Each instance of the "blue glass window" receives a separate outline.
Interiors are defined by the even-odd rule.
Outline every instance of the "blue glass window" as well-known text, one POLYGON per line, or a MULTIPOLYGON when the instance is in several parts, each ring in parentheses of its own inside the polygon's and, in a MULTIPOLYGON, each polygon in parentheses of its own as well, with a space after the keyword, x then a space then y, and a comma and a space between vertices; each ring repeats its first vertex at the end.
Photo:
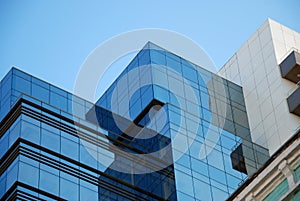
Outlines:
POLYGON ((79 154, 79 147, 78 143, 77 143, 73 141, 62 137, 61 140, 61 154, 66 155, 64 156, 69 157, 75 160, 78 160, 79 154))
POLYGON ((17 76, 13 76, 13 87, 14 89, 19 91, 20 92, 30 95, 31 93, 31 83, 29 81, 17 76))
POLYGON ((26 121, 22 121, 22 128, 21 137, 31 142, 38 144, 40 144, 40 135, 41 131, 40 127, 33 124, 29 123, 26 121))
MULTIPOLYGON (((11 146, 18 138, 20 134, 21 126, 20 121, 18 120, 11 126, 10 130, 9 139, 9 146, 11 146)), ((1 148, 1 144, 0 146, 1 148)))
POLYGON ((183 65, 182 68, 184 78, 189 80, 195 83, 198 83, 198 79, 197 76, 198 78, 197 74, 198 75, 197 71, 193 68, 183 65))
POLYGON ((197 179, 194 179, 195 196, 197 199, 201 200, 210 201, 212 200, 211 193, 210 184, 203 182, 197 179))
POLYGON ((173 59, 175 58, 171 58, 168 56, 166 57, 167 65, 167 66, 171 68, 180 74, 182 74, 182 70, 180 61, 173 59))
POLYGON ((0 150, 0 158, 5 154, 8 149, 9 145, 9 131, 7 131, 0 139, 0 145, 1 149, 0 150))
POLYGON ((6 188, 8 189, 17 181, 18 171, 18 164, 16 159, 10 166, 7 170, 6 179, 6 188))
POLYGON ((53 92, 50 92, 50 104, 53 105, 53 106, 63 110, 67 111, 68 107, 67 109, 67 99, 65 97, 53 92))
POLYGON ((60 196, 65 199, 75 201, 79 199, 79 188, 78 184, 72 182, 68 180, 61 178, 60 179, 60 196))
POLYGON ((58 195, 59 191, 59 177, 53 174, 46 171, 40 170, 40 180, 39 185, 40 183, 40 189, 55 195, 58 195))
POLYGON ((60 136, 47 130, 42 129, 44 130, 42 130, 41 141, 41 145, 44 147, 54 151, 60 152, 60 136))
POLYGON ((97 152, 95 150, 89 149, 84 146, 80 145, 80 162, 84 164, 94 168, 96 169, 97 167, 97 152))
POLYGON ((32 84, 32 96, 44 102, 49 103, 50 90, 49 92, 49 90, 42 87, 38 85, 34 84, 32 84))
POLYGON ((80 200, 83 201, 89 201, 98 200, 98 192, 92 190, 88 188, 82 187, 80 187, 80 200))
POLYGON ((192 177, 184 173, 179 171, 175 171, 176 185, 176 186, 180 187, 179 190, 189 195, 194 196, 193 188, 193 184, 192 177))
POLYGON ((164 53, 163 55, 163 51, 151 49, 150 52, 151 63, 161 64, 162 65, 166 65, 166 59, 164 53))
POLYGON ((0 178, 0 197, 2 197, 6 191, 6 173, 3 173, 0 178))
POLYGON ((192 170, 202 174, 208 177, 208 164, 201 161, 197 159, 193 158, 191 158, 191 160, 192 170))
POLYGON ((211 166, 209 166, 209 172, 210 178, 223 184, 226 184, 226 179, 225 172, 216 168, 215 168, 211 166))
POLYGON ((36 188, 38 187, 39 174, 39 170, 38 168, 23 162, 20 162, 19 175, 19 181, 32 186, 36 188))
POLYGON ((195 201, 194 197, 193 197, 181 192, 177 192, 177 200, 191 201, 195 201))
POLYGON ((139 66, 141 66, 146 65, 150 63, 150 50, 142 50, 139 54, 138 60, 139 64, 139 66))
POLYGON ((212 192, 213 200, 226 200, 228 197, 229 196, 228 193, 223 191, 223 190, 213 187, 212 188, 212 192))

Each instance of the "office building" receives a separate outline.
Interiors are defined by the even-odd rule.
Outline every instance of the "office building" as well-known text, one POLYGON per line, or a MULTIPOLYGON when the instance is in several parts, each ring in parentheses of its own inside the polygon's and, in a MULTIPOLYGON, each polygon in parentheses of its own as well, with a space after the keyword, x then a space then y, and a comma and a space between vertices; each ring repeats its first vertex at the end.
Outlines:
POLYGON ((283 25, 282 25, 268 18, 263 24, 229 60, 221 69, 218 74, 242 86, 247 113, 248 117, 251 136, 254 142, 268 149, 271 157, 264 167, 242 186, 238 190, 229 200, 261 200, 265 201, 272 200, 299 200, 299 171, 300 167, 299 156, 299 137, 300 115, 299 111, 300 105, 300 90, 299 86, 300 76, 300 34, 283 25))
MULTIPOLYGON (((246 53, 240 59, 239 52, 219 72, 225 79, 206 70, 169 51, 149 42, 140 51, 96 103, 92 103, 15 68, 11 69, 0 83, 0 199, 7 200, 136 200, 223 200, 241 194, 244 181, 253 180, 272 160, 268 156, 279 152, 273 145, 266 129, 261 131, 262 137, 255 133, 255 121, 250 110, 259 108, 251 107, 251 101, 247 85, 243 82, 242 63, 246 53), (235 69, 242 72, 234 76, 235 69), (233 68, 231 62, 240 64, 233 68)), ((263 50, 259 51, 263 58, 263 52, 269 50, 272 56, 275 51, 269 40, 272 21, 268 20, 257 32, 266 30, 263 50)), ((293 144, 287 138, 293 135, 292 130, 297 123, 297 118, 288 113, 296 120, 284 129, 285 133, 281 135, 278 129, 276 135, 280 136, 279 147, 284 143, 293 144)), ((254 56, 248 55, 251 64, 255 62, 254 56)), ((262 119, 263 129, 268 122, 262 119)), ((294 169, 296 163, 294 159, 291 164, 294 169)), ((259 42, 263 34, 258 34, 259 42)))
POLYGON ((300 124, 300 118, 298 114, 290 113, 297 109, 288 107, 287 99, 297 88, 296 84, 300 79, 297 75, 300 69, 294 64, 288 67, 295 67, 296 71, 290 71, 290 69, 285 69, 285 73, 289 72, 296 77, 295 79, 283 78, 288 75, 282 74, 280 65, 290 54, 295 55, 299 55, 300 43, 300 34, 270 19, 268 19, 241 47, 220 70, 219 74, 243 87, 243 90, 248 117, 251 135, 254 142, 269 149, 271 155, 285 143, 297 130, 300 124))

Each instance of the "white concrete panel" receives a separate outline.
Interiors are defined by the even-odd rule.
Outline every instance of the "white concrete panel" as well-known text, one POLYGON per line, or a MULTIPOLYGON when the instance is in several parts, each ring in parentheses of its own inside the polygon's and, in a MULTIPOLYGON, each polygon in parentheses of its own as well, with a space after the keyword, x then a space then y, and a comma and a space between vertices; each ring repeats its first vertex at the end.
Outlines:
MULTIPOLYGON (((252 140, 255 142, 257 142, 258 139, 262 140, 261 138, 262 134, 263 136, 265 131, 263 125, 263 124, 261 121, 253 130, 251 134, 252 134, 252 140)), ((263 141, 259 142, 262 143, 266 143, 263 141)), ((266 138, 263 139, 266 140, 266 138)))
MULTIPOLYGON (((253 76, 253 70, 251 65, 253 64, 249 63, 247 64, 249 65, 243 66, 239 65, 239 70, 241 78, 242 83, 245 84, 243 83, 245 82, 249 79, 250 79, 251 76, 253 76)), ((245 87, 244 85, 242 86, 245 87)))
POLYGON ((271 54, 268 58, 265 58, 264 63, 265 64, 264 67, 266 71, 267 76, 271 71, 276 70, 277 70, 278 74, 278 76, 280 76, 276 78, 278 79, 279 77, 281 78, 279 67, 276 60, 275 54, 271 54))
POLYGON ((249 57, 250 53, 247 43, 244 44, 246 45, 243 45, 241 49, 237 52, 237 56, 238 60, 240 66, 245 66, 249 63, 251 58, 250 59, 250 55, 249 57))
POLYGON ((232 78, 232 82, 236 83, 234 84, 241 85, 242 84, 241 79, 239 74, 236 75, 236 76, 232 78))
POLYGON ((264 60, 263 56, 262 51, 260 51, 252 58, 251 62, 253 67, 254 72, 257 68, 263 67, 264 65, 264 60))
POLYGON ((230 69, 231 73, 230 73, 232 78, 233 77, 234 77, 239 74, 238 65, 237 60, 233 60, 235 61, 232 61, 232 63, 230 67, 230 69))
POLYGON ((269 18, 267 19, 263 22, 263 24, 256 30, 260 33, 266 29, 266 28, 270 28, 270 21, 273 21, 269 18))
POLYGON ((286 101, 287 95, 286 97, 286 93, 285 93, 279 88, 275 89, 275 90, 271 92, 272 103, 274 108, 275 108, 280 105, 282 101, 286 101))
POLYGON ((282 78, 278 64, 288 55, 288 51, 292 48, 300 49, 300 34, 272 20, 268 19, 263 24, 235 54, 224 66, 222 70, 222 74, 226 74, 227 78, 233 80, 238 84, 239 78, 236 74, 237 71, 240 76, 240 82, 243 88, 249 123, 252 138, 257 144, 264 145, 269 149, 271 154, 275 152, 282 144, 289 137, 294 133, 296 128, 300 125, 300 117, 289 113, 286 99, 290 93, 294 90, 295 84, 282 78), (238 65, 231 65, 237 62, 238 65))
POLYGON ((268 87, 268 83, 266 79, 263 79, 259 84, 258 82, 256 89, 258 98, 258 102, 261 103, 267 98, 270 98, 270 91, 268 87))
POLYGON ((281 25, 281 28, 285 35, 286 34, 294 35, 295 31, 294 31, 291 29, 283 25, 281 25))
MULTIPOLYGON (((262 116, 260 110, 256 106, 252 105, 252 107, 250 106, 246 108, 252 108, 252 111, 254 112, 248 113, 248 116, 249 126, 254 129, 251 130, 254 130, 258 125, 262 123, 262 116)), ((257 136, 256 138, 258 138, 257 136)))
POLYGON ((265 134, 264 133, 266 132, 263 132, 263 133, 259 135, 259 134, 256 136, 260 137, 255 140, 253 140, 253 142, 263 147, 268 147, 268 142, 265 134))
POLYGON ((272 40, 271 40, 263 47, 262 52, 264 59, 267 59, 270 55, 274 54, 274 45, 272 40))
POLYGON ((222 68, 218 71, 217 75, 218 73, 219 76, 226 77, 225 75, 226 71, 225 73, 226 69, 225 71, 226 68, 222 68))
POLYGON ((265 119, 273 110, 273 108, 271 98, 267 98, 260 106, 261 114, 262 114, 262 118, 265 119))
POLYGON ((278 131, 280 134, 280 139, 283 144, 285 142, 295 133, 294 128, 289 127, 291 126, 291 124, 290 119, 288 114, 287 113, 280 117, 278 121, 277 120, 278 126, 278 131))
POLYGON ((245 104, 250 105, 257 105, 258 101, 258 99, 257 90, 253 90, 246 96, 245 97, 244 95, 245 99, 247 99, 247 103, 245 104))
POLYGON ((260 41, 258 35, 256 37, 251 40, 253 41, 249 41, 249 47, 250 53, 252 57, 256 56, 256 55, 261 49, 260 41))
POLYGON ((278 133, 280 132, 278 131, 279 132, 274 132, 276 133, 268 138, 267 139, 269 152, 271 155, 277 150, 281 147, 282 144, 278 133))
POLYGON ((282 78, 280 78, 277 76, 276 76, 278 73, 277 69, 273 69, 275 70, 273 71, 267 75, 268 84, 270 91, 271 92, 275 91, 278 88, 280 88, 282 82, 282 78), (273 79, 274 78, 276 79, 273 79))
POLYGON ((274 21, 271 21, 270 23, 270 27, 273 41, 274 40, 276 40, 280 42, 284 42, 283 32, 281 28, 281 25, 278 23, 274 21))
MULTIPOLYGON (((276 126, 272 126, 267 129, 264 129, 266 134, 266 138, 268 139, 268 143, 272 142, 273 138, 272 140, 272 137, 276 137, 277 139, 274 140, 277 141, 277 140, 280 141, 280 138, 277 127, 276 126)), ((265 123, 264 126, 265 128, 265 123)))
POLYGON ((256 84, 260 83, 262 80, 267 80, 266 77, 266 73, 264 65, 261 65, 259 68, 255 69, 254 74, 254 76, 256 84))
POLYGON ((278 122, 280 118, 286 114, 289 114, 288 104, 287 104, 286 100, 283 100, 275 109, 274 107, 276 118, 277 116, 277 120, 278 122))
POLYGON ((284 40, 287 50, 289 50, 295 47, 296 43, 295 45, 295 41, 294 36, 288 33, 284 33, 284 40))
POLYGON ((272 127, 276 127, 277 129, 276 123, 275 114, 273 111, 263 120, 264 128, 267 130, 271 129, 269 128, 272 127))
POLYGON ((259 37, 262 49, 263 48, 270 42, 271 42, 272 38, 271 37, 271 31, 269 26, 267 27, 260 32, 259 33, 259 37))
POLYGON ((287 51, 288 51, 285 44, 282 42, 281 42, 274 40, 274 44, 275 54, 277 61, 278 64, 282 62, 284 60, 284 56, 287 56, 287 51))
POLYGON ((247 78, 247 80, 243 82, 243 88, 244 96, 247 96, 251 91, 255 89, 255 82, 254 77, 255 76, 251 75, 247 78))
POLYGON ((295 47, 298 47, 300 50, 300 37, 298 38, 299 37, 295 37, 295 47))
POLYGON ((287 95, 288 96, 296 90, 297 86, 295 83, 288 81, 290 80, 282 79, 281 82, 281 86, 280 86, 283 92, 284 91, 287 95))

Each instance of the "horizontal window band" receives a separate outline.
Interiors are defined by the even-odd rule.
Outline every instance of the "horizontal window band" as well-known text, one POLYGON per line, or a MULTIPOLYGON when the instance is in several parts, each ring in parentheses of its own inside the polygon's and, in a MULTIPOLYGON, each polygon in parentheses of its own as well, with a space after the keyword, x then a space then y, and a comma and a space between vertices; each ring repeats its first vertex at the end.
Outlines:
POLYGON ((1 199, 2 200, 10 201, 18 199, 22 200, 23 199, 27 201, 28 200, 32 200, 47 201, 45 200, 29 194, 18 189, 18 187, 21 187, 26 189, 32 191, 50 198, 55 200, 62 201, 68 201, 55 195, 51 194, 47 192, 31 186, 18 181, 11 186, 9 190, 5 193, 1 199), (28 199, 25 199, 26 198, 28 199))
POLYGON ((21 139, 20 138, 16 140, 16 141, 8 150, 3 156, 0 160, 0 175, 2 175, 6 170, 13 162, 19 155, 19 148, 21 139))
POLYGON ((142 197, 127 190, 114 185, 109 182, 99 178, 101 176, 123 185, 134 190, 143 194, 151 197, 158 200, 163 200, 163 199, 155 195, 134 186, 116 178, 83 164, 52 151, 28 141, 23 139, 19 138, 10 149, 8 153, 13 153, 15 154, 10 154, 6 160, 1 163, 1 170, 4 172, 19 154, 44 164, 71 175, 84 180, 94 185, 101 187, 117 194, 119 194, 130 199, 133 197, 138 198, 145 200, 145 197, 142 197), (84 171, 80 170, 56 160, 42 154, 29 149, 29 148, 22 146, 22 143, 40 150, 78 166, 86 169, 97 174, 98 176, 94 176, 84 172, 84 171))
MULTIPOLYGON (((160 169, 159 173, 171 178, 174 178, 174 175, 167 170, 161 167, 168 167, 168 163, 167 163, 160 159, 148 154, 147 157, 143 157, 141 161, 136 158, 132 157, 132 154, 126 154, 126 151, 122 151, 118 148, 116 146, 112 146, 110 143, 102 141, 87 134, 82 132, 77 132, 77 130, 54 119, 52 119, 44 114, 39 113, 31 109, 25 107, 21 105, 20 101, 22 100, 28 104, 34 107, 38 107, 38 109, 43 109, 47 112, 47 109, 41 107, 24 99, 21 99, 16 106, 20 104, 21 107, 15 107, 22 112, 15 111, 15 115, 24 114, 41 122, 45 123, 58 129, 66 132, 74 136, 79 137, 80 135, 80 139, 86 140, 86 141, 104 149, 111 151, 115 154, 125 158, 129 160, 129 161, 138 162, 148 168, 155 170, 160 169)), ((96 131, 92 129, 88 128, 88 131, 95 133, 95 134, 108 139, 110 141, 112 140, 117 141, 114 139, 110 139, 110 137, 96 131)), ((118 141, 118 144, 134 151, 139 154, 146 154, 138 150, 118 141)), ((50 113, 54 113, 57 117, 63 119, 67 119, 61 115, 55 113, 51 111, 50 113)), ((11 120, 7 127, 11 126, 15 122, 11 120)), ((67 123, 74 123, 72 120, 68 119, 67 123)), ((0 135, 3 135, 4 131, 0 135)), ((17 118, 15 116, 14 120, 17 118)), ((5 123, 4 121, 0 123, 5 123)))

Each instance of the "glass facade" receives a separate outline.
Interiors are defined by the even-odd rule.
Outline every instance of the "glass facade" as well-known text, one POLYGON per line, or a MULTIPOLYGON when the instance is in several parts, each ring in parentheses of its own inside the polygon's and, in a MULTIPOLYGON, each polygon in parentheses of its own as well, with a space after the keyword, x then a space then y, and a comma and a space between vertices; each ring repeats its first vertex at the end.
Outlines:
POLYGON ((89 102, 14 68, 6 75, 0 83, 0 199, 8 199, 14 196, 19 199, 50 200, 64 199, 69 200, 216 200, 225 200, 243 181, 263 164, 268 158, 267 150, 251 142, 242 88, 149 42, 138 54, 111 86, 95 104, 89 102))
MULTIPOLYGON (((127 118, 141 126, 145 126, 171 139, 172 150, 177 198, 181 200, 225 200, 247 177, 255 172, 268 158, 267 150, 252 143, 251 139, 243 96, 241 87, 175 55, 149 42, 139 53, 111 86, 97 102, 96 105, 107 109, 127 118), (156 118, 152 118, 152 123, 148 123, 150 110, 149 106, 157 105, 162 107, 156 118), (200 159, 200 154, 204 149, 205 157, 200 159), (163 119, 164 112, 167 117, 163 119), (166 123, 161 124, 162 120, 166 123)), ((124 127, 129 127, 130 123, 124 127)))

